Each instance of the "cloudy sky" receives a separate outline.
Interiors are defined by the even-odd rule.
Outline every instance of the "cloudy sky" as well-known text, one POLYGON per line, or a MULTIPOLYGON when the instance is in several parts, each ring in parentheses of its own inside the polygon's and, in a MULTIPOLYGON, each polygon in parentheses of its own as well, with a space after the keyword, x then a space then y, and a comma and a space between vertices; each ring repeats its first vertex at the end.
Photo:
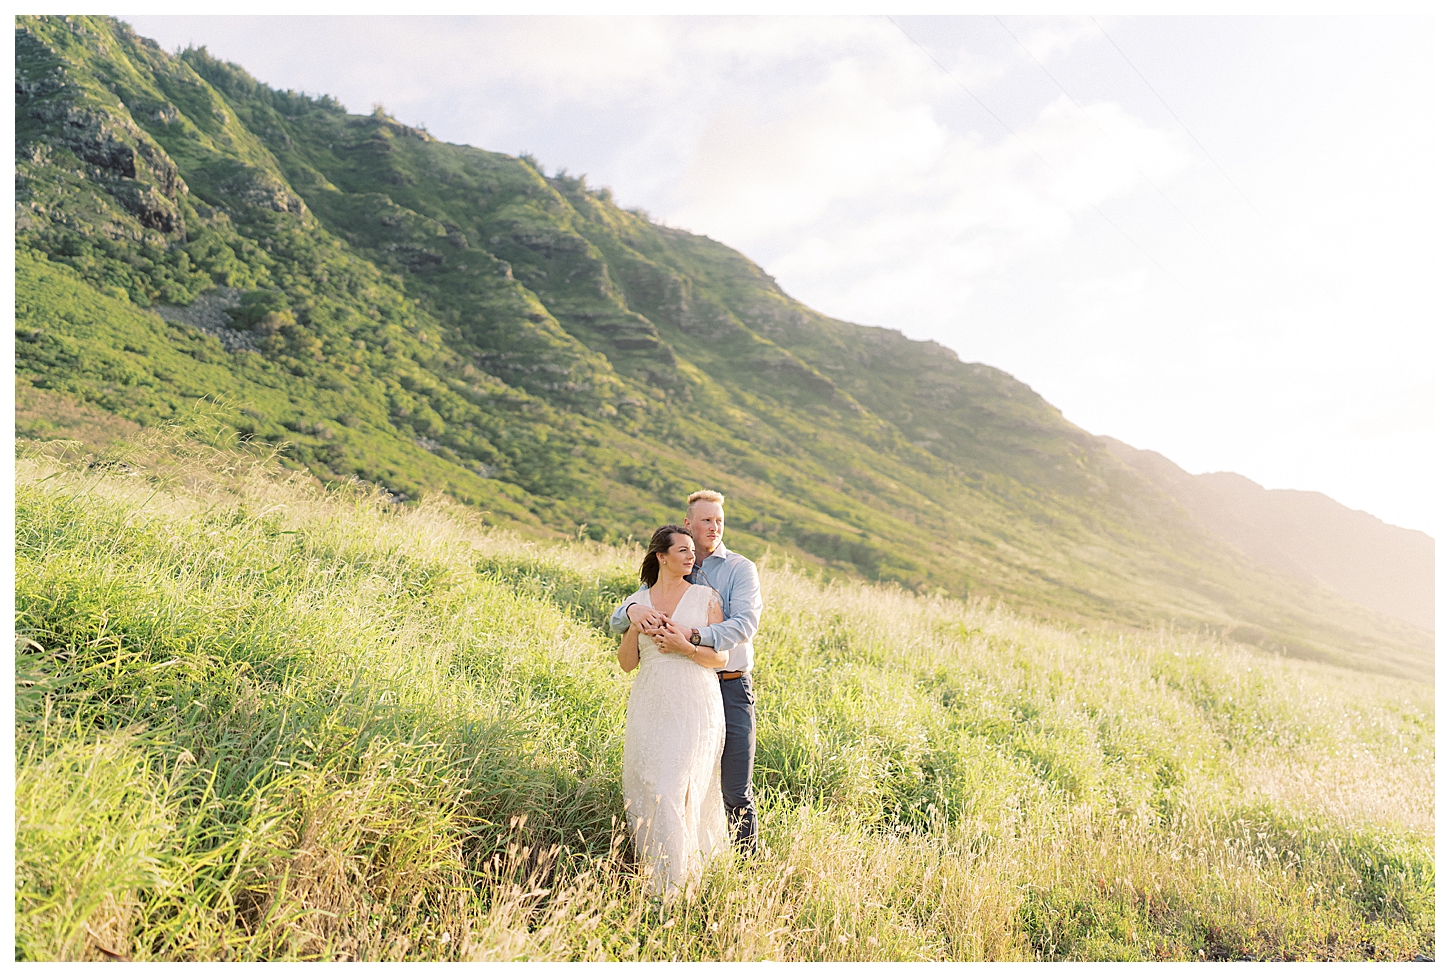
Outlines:
POLYGON ((445 140, 538 157, 550 172, 562 167, 667 223, 708 235, 750 255, 807 305, 842 319, 899 329, 1013 373, 1085 429, 1161 452, 1191 472, 1234 470, 1272 488, 1316 489, 1398 525, 1435 531, 1434 332, 1445 327, 1433 280, 1443 273, 1432 234, 1436 213, 1434 32, 1426 18, 791 17, 787 18, 284 18, 124 16, 168 49, 201 44, 273 86, 334 95, 356 113, 376 104, 445 140))

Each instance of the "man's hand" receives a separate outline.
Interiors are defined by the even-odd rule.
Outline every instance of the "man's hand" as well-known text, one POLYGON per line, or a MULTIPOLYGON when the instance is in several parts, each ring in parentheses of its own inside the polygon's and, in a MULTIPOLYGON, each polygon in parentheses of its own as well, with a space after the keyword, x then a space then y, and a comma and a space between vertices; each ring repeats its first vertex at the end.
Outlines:
POLYGON ((638 627, 643 633, 653 636, 659 636, 671 622, 669 617, 661 612, 640 603, 634 603, 629 606, 626 613, 632 623, 638 627))
POLYGON ((667 621, 667 625, 654 638, 659 650, 664 653, 672 653, 693 656, 697 649, 690 641, 690 632, 683 629, 671 621, 667 621))

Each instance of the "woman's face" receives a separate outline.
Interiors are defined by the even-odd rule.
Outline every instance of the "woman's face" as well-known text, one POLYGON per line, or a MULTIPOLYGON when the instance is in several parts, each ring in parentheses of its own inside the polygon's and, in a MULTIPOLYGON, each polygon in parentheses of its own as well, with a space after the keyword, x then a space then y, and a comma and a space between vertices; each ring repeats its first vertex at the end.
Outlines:
POLYGON ((688 575, 693 568, 695 560, 694 543, 690 535, 677 533, 673 535, 670 548, 659 556, 661 567, 681 576, 688 575))

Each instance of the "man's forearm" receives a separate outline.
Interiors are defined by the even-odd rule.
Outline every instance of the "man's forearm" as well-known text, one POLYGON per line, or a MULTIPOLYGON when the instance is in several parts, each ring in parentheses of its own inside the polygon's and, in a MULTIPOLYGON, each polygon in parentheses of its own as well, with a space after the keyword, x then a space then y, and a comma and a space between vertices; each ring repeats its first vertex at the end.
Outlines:
POLYGON ((700 644, 709 646, 721 651, 728 652, 738 645, 750 640, 758 628, 759 614, 754 610, 734 616, 722 622, 712 625, 708 625, 700 629, 700 644))
POLYGON ((701 628, 701 644, 710 646, 727 653, 735 647, 752 639, 758 628, 763 605, 757 574, 751 573, 734 591, 730 604, 735 613, 722 622, 701 628))

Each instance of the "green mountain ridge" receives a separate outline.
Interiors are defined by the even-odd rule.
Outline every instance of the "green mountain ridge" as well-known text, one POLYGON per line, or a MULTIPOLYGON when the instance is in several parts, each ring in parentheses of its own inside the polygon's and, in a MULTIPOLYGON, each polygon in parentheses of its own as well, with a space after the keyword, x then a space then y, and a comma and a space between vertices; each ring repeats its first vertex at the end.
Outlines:
POLYGON ((991 596, 1048 617, 1211 628, 1282 653, 1425 679, 1432 673, 1432 635, 1264 565, 1205 529, 1176 499, 1009 374, 891 330, 834 321, 796 302, 750 260, 711 239, 658 225, 566 172, 548 178, 528 160, 444 142, 379 112, 351 116, 335 100, 275 91, 199 49, 171 56, 115 19, 21 16, 16 27, 17 373, 21 400, 88 407, 145 425, 180 415, 201 396, 235 405, 226 422, 243 438, 289 442, 284 461, 326 480, 358 476, 408 499, 439 490, 480 509, 482 519, 536 533, 620 540, 676 517, 685 493, 706 484, 729 496, 732 545, 755 557, 769 549, 828 574, 856 575, 959 596, 991 596))

